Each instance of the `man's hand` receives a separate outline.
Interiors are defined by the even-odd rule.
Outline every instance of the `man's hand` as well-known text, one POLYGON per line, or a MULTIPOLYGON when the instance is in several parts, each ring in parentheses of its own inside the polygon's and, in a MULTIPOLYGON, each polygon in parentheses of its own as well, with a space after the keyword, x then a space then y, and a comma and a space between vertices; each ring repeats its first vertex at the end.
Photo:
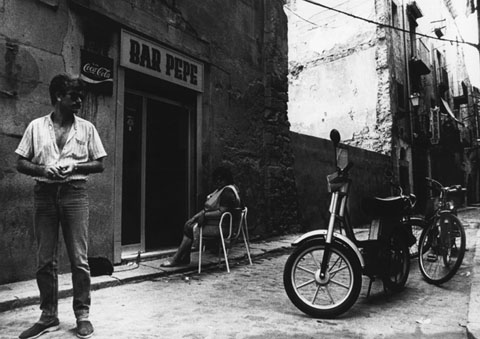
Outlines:
POLYGON ((75 164, 71 164, 64 166, 60 167, 60 172, 63 176, 67 176, 73 174, 75 170, 75 164))
MULTIPOLYGON (((46 178, 53 179, 63 179, 67 177, 68 173, 66 173, 63 169, 64 167, 56 165, 48 165, 44 166, 44 175, 46 178)), ((70 167, 71 166, 66 166, 66 167, 70 167)))

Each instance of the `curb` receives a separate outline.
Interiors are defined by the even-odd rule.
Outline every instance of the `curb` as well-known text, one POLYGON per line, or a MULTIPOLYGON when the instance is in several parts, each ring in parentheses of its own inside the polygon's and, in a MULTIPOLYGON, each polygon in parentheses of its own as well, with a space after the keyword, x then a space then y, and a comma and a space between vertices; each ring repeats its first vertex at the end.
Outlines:
POLYGON ((475 253, 473 262, 472 277, 472 282, 471 286, 469 303, 468 307, 467 324, 466 328, 467 332, 467 337, 470 339, 480 339, 480 228, 477 232, 476 236, 475 253))

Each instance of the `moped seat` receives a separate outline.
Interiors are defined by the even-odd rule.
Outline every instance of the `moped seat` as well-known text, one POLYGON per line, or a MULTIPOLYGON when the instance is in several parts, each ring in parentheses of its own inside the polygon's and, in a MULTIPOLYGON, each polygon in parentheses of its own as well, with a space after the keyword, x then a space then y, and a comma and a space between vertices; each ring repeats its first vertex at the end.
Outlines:
POLYGON ((367 215, 377 217, 392 217, 402 215, 405 211, 408 205, 405 198, 400 196, 396 196, 394 197, 381 198, 377 197, 371 197, 363 199, 362 204, 362 208, 367 215))

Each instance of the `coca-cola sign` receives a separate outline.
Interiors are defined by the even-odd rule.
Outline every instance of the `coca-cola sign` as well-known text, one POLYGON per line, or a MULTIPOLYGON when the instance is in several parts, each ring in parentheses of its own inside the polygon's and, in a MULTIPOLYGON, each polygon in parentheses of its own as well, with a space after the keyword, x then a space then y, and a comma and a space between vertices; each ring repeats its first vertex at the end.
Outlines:
POLYGON ((113 59, 100 55, 95 54, 85 50, 81 50, 81 75, 82 79, 88 83, 97 84, 107 82, 113 82, 113 59))
POLYGON ((86 75, 91 79, 96 79, 96 81, 112 81, 111 74, 111 70, 108 69, 104 67, 102 67, 94 63, 86 63, 82 68, 82 73, 86 75))

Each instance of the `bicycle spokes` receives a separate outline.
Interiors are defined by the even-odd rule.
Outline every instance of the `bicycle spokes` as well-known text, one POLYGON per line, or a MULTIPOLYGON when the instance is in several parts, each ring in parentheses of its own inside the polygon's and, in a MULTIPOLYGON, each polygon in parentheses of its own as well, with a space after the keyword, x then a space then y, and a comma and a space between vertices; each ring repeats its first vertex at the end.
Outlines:
POLYGON ((459 220, 454 216, 449 214, 440 216, 435 222, 425 229, 421 237, 419 247, 420 251, 419 260, 419 264, 423 275, 428 282, 437 284, 442 283, 448 280, 455 274, 462 262, 465 250, 465 233, 459 220))

